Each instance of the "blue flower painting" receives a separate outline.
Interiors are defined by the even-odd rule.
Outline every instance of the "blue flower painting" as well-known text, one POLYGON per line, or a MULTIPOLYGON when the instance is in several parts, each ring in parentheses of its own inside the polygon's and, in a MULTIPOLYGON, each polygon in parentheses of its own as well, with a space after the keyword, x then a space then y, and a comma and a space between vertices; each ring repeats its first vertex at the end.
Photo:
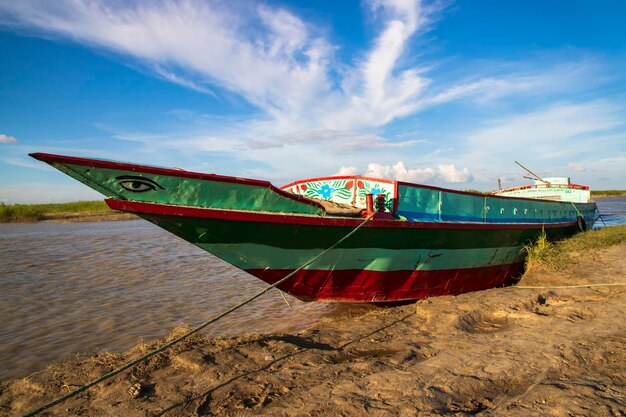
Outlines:
POLYGON ((319 190, 318 193, 323 199, 327 199, 331 198, 333 191, 334 193, 334 188, 330 187, 328 184, 324 184, 319 190))

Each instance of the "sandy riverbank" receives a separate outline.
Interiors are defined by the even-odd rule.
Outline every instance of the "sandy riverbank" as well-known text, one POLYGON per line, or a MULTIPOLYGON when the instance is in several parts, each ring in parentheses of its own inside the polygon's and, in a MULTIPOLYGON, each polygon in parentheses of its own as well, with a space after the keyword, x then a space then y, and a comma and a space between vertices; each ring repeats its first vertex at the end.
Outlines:
MULTIPOLYGON (((248 335, 236 338, 208 340, 200 336, 49 410, 49 415, 124 416, 256 415, 277 416, 356 416, 471 415, 481 412, 497 416, 622 416, 626 405, 626 286, 604 286, 573 288, 553 288, 558 286, 626 282, 626 243, 573 256, 583 260, 564 273, 535 268, 526 274, 517 287, 495 289, 452 297, 438 297, 398 307, 366 309, 357 307, 350 313, 326 319, 312 328, 297 334, 248 335), (518 286, 539 286, 548 288, 522 288, 518 286)), ((54 365, 28 378, 0 383, 0 415, 19 415, 96 377, 157 345, 156 341, 122 354, 106 353, 78 361, 54 365)))

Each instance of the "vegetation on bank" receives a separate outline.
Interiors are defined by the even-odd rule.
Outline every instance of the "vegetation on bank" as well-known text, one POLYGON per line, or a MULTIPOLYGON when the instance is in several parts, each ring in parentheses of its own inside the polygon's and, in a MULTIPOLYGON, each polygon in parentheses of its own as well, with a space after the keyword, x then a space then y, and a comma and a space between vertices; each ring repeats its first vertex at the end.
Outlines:
POLYGON ((78 201, 78 202, 46 204, 35 204, 21 205, 23 204, 7 205, 0 202, 0 222, 9 222, 32 221, 42 220, 48 213, 61 213, 70 212, 75 213, 102 212, 111 211, 104 201, 78 201))
POLYGON ((544 232, 536 244, 524 246, 524 251, 528 254, 527 265, 527 269, 545 269, 555 271, 572 270, 580 259, 589 259, 589 256, 593 256, 594 251, 611 246, 621 244, 626 242, 626 225, 620 225, 591 230, 576 235, 570 238, 555 242, 548 241, 544 232))
POLYGON ((625 196, 626 194, 626 190, 591 190, 591 196, 594 197, 601 197, 620 196, 625 196))
POLYGON ((477 194, 482 194, 487 195, 491 194, 491 192, 487 192, 474 189, 465 189, 460 191, 467 192, 477 194))

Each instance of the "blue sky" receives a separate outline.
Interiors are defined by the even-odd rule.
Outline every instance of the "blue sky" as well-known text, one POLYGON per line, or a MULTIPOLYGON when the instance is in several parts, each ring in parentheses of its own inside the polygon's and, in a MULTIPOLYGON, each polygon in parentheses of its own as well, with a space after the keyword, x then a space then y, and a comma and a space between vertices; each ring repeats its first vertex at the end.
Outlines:
POLYGON ((626 189, 626 3, 621 1, 424 1, 412 0, 330 1, 168 1, 0 0, 0 50, 4 58, 0 70, 0 201, 10 203, 50 202, 100 198, 95 192, 26 155, 31 151, 111 159, 271 180, 278 186, 296 179, 337 174, 364 174, 460 189, 494 190, 499 176, 506 187, 525 183, 523 171, 512 162, 516 159, 543 176, 565 176, 596 189, 626 189))

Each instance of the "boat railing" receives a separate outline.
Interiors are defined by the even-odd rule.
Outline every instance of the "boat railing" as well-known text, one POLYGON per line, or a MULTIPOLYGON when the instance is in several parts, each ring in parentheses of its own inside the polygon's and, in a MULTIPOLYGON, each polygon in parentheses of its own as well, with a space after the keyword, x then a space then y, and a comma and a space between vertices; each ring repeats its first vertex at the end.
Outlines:
POLYGON ((545 189, 552 188, 556 189, 561 188, 565 188, 583 190, 589 190, 589 186, 586 186, 572 183, 568 184, 545 184, 533 184, 514 187, 494 191, 493 194, 496 194, 504 192, 523 190, 530 189, 545 189))

